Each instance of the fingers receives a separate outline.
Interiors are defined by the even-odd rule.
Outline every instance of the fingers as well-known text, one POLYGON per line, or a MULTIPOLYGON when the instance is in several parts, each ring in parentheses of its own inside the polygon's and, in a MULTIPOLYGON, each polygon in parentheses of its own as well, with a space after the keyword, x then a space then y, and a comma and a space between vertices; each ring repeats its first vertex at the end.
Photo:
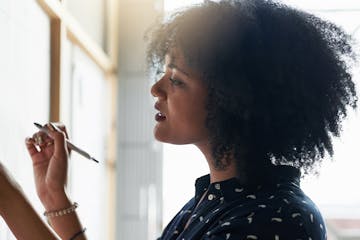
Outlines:
POLYGON ((48 134, 42 131, 40 131, 38 132, 34 134, 33 134, 32 138, 35 142, 35 144, 41 147, 45 146, 50 142, 54 141, 53 140, 48 134))
POLYGON ((31 138, 29 137, 25 139, 25 143, 28 150, 31 156, 32 156, 37 153, 43 151, 43 150, 52 146, 54 141, 52 141, 54 140, 45 133, 40 131, 40 132, 35 133, 31 138))
POLYGON ((36 147, 36 143, 34 139, 29 137, 28 136, 25 140, 25 143, 28 151, 31 157, 32 156, 33 156, 39 152, 39 151, 36 147))
MULTIPOLYGON (((48 128, 58 132, 63 132, 65 135, 66 139, 69 139, 68 134, 66 128, 67 127, 63 124, 58 122, 55 123, 51 122, 45 125, 48 127, 48 128)), ((67 148, 67 150, 69 154, 71 153, 71 149, 69 148, 67 148)))
POLYGON ((49 128, 50 127, 54 129, 56 131, 60 132, 64 132, 67 139, 68 137, 68 136, 66 128, 64 124, 57 122, 51 122, 45 125, 49 128))
POLYGON ((48 149, 52 150, 55 146, 55 154, 63 154, 65 149, 66 154, 66 142, 67 134, 66 129, 64 125, 60 123, 49 123, 43 126, 45 128, 33 134, 31 138, 29 137, 25 139, 26 146, 30 156, 48 149))

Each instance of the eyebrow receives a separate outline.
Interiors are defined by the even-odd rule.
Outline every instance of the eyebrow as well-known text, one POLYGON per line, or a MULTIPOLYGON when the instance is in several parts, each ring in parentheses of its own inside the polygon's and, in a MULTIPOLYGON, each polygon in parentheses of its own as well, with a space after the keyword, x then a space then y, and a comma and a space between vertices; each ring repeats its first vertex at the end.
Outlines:
POLYGON ((184 75, 189 76, 189 74, 183 70, 181 69, 176 65, 172 62, 168 64, 167 67, 171 69, 175 69, 179 71, 184 74, 184 75))

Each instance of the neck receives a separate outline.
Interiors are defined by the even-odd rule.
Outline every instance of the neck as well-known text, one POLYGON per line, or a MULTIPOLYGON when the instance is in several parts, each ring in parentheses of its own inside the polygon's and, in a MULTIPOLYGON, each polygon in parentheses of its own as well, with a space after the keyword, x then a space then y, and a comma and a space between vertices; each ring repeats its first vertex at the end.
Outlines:
POLYGON ((210 183, 223 181, 234 177, 237 177, 237 173, 236 168, 231 165, 233 165, 232 163, 224 169, 222 169, 220 170, 213 167, 213 164, 208 162, 210 171, 210 183))
POLYGON ((235 163, 236 162, 232 159, 230 162, 228 166, 227 166, 223 169, 219 169, 215 167, 214 162, 215 162, 212 153, 210 144, 207 142, 208 143, 204 143, 196 144, 196 145, 206 158, 209 167, 210 173, 210 183, 222 181, 235 177, 238 177, 238 172, 235 163))

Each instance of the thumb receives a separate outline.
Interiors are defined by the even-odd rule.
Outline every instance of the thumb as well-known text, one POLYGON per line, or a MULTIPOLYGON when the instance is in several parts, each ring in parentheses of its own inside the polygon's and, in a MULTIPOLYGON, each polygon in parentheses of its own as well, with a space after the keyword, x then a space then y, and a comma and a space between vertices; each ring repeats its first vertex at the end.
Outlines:
POLYGON ((53 128, 55 127, 50 123, 45 126, 49 129, 48 134, 54 141, 54 155, 58 157, 66 157, 68 153, 66 139, 66 134, 62 131, 57 128, 53 128))

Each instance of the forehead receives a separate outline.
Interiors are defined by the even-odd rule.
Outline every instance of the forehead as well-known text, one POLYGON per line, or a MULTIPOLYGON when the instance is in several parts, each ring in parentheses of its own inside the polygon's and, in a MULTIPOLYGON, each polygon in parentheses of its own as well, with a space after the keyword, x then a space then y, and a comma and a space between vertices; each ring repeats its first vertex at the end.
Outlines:
POLYGON ((184 57, 180 50, 173 48, 171 50, 166 53, 165 58, 165 64, 173 64, 177 65, 186 66, 185 58, 184 57))
POLYGON ((180 51, 176 49, 171 49, 165 56, 165 68, 167 67, 171 68, 175 68, 178 70, 179 70, 189 76, 197 76, 196 71, 193 69, 186 63, 185 58, 181 51, 180 51))
POLYGON ((202 79, 202 75, 200 70, 190 67, 185 58, 183 54, 180 50, 176 48, 172 48, 166 53, 165 58, 165 66, 163 67, 177 68, 175 69, 179 70, 189 77, 198 79, 202 79))

